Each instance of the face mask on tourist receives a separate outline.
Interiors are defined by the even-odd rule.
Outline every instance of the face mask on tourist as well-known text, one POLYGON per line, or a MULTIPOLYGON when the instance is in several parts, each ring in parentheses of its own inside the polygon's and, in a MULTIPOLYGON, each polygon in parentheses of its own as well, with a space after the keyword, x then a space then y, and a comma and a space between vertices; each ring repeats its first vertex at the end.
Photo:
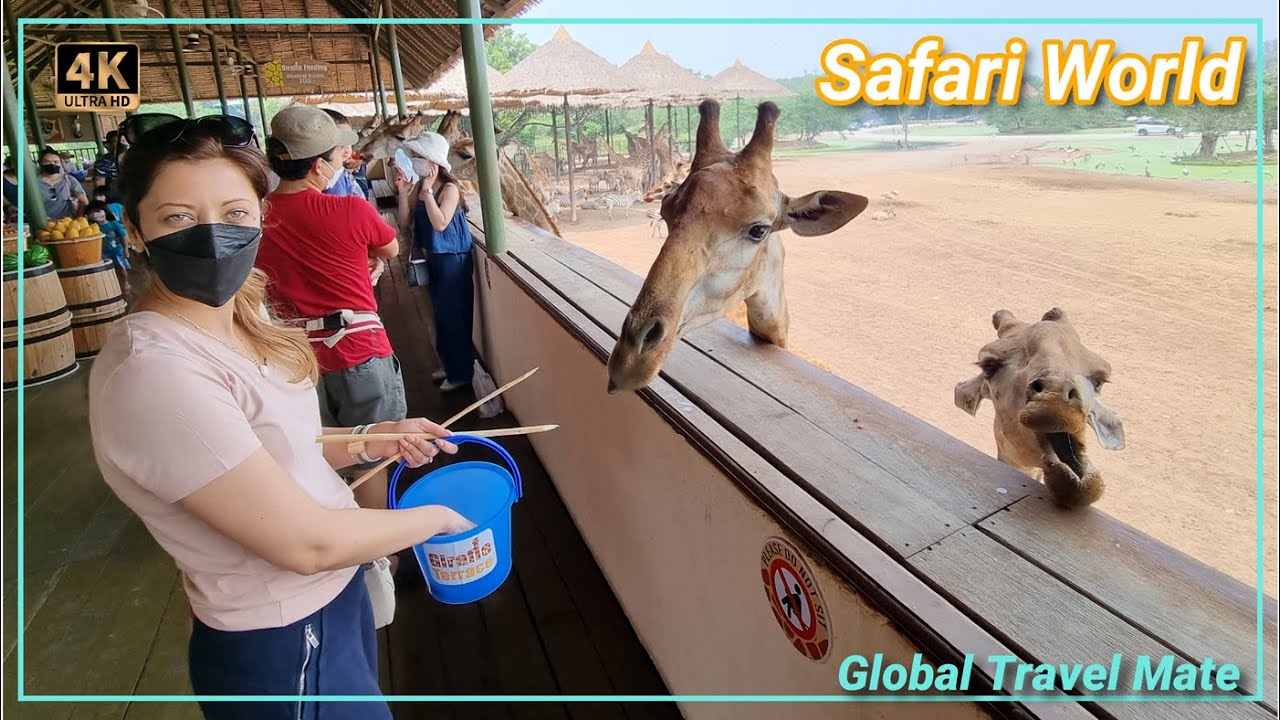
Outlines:
POLYGON ((166 288, 179 296, 214 307, 220 307, 232 299, 252 271, 261 235, 261 228, 219 223, 195 225, 166 235, 144 245, 159 278, 166 288))
POLYGON ((327 162, 322 161, 324 165, 328 166, 333 175, 327 180, 326 189, 332 189, 338 182, 342 171, 341 168, 335 169, 327 162))
POLYGON ((50 175, 58 174, 62 172, 62 168, 59 164, 45 163, 40 166, 43 173, 50 175))

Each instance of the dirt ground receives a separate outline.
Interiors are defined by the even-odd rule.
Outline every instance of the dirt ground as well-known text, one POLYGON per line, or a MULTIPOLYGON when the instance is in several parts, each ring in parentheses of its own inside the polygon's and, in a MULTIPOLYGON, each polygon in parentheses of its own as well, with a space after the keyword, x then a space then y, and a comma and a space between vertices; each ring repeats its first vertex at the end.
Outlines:
MULTIPOLYGON (((1108 489, 1098 508, 1253 587, 1256 583, 1255 185, 1250 184, 1118 176, 1029 165, 1013 152, 1046 142, 1040 139, 982 138, 928 151, 835 154, 775 160, 775 173, 784 192, 796 195, 819 189, 849 190, 873 198, 865 214, 832 235, 805 239, 786 232, 786 285, 792 315, 791 346, 838 375, 994 456, 990 402, 973 418, 953 406, 953 385, 973 375, 978 348, 995 337, 989 317, 1001 307, 1032 321, 1054 305, 1066 310, 1087 346, 1110 360, 1114 373, 1103 397, 1125 422, 1127 446, 1122 452, 1093 451, 1094 460, 1108 478, 1108 489), (882 192, 899 192, 895 215, 884 218, 882 192)), ((1277 510, 1276 191, 1268 186, 1264 211, 1264 363, 1266 582, 1272 595, 1277 578, 1276 536, 1277 510)), ((577 224, 564 211, 559 224, 569 239, 643 276, 662 245, 644 212, 658 206, 638 204, 612 222, 603 211, 580 211, 577 224)))

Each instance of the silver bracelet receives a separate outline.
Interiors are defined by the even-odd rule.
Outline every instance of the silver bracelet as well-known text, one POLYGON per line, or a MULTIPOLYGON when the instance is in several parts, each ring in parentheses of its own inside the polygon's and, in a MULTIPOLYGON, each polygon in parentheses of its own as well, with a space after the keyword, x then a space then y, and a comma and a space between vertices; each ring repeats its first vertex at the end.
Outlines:
MULTIPOLYGON (((358 461, 363 464, 375 463, 383 459, 382 457, 373 458, 368 455, 364 448, 364 444, 362 441, 362 450, 355 456, 358 461)), ((377 423, 371 423, 358 426, 353 432, 353 434, 364 435, 377 423)))

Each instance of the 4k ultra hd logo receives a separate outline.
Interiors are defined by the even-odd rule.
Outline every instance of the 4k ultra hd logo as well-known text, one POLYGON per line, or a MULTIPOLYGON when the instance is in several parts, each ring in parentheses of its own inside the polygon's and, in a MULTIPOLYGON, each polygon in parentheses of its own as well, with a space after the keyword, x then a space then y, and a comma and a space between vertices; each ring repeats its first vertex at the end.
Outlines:
POLYGON ((109 42, 66 42, 56 45, 55 81, 56 107, 59 111, 98 112, 119 112, 136 110, 140 104, 140 58, 137 43, 109 42))

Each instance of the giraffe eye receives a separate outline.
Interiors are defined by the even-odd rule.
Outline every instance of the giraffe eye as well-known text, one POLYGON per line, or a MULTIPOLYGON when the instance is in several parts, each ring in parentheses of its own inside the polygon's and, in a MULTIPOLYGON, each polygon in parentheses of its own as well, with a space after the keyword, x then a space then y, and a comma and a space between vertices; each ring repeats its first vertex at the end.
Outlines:
POLYGON ((766 238, 772 230, 772 226, 767 224, 761 223, 754 225, 749 229, 748 234, 754 241, 760 241, 766 238))

